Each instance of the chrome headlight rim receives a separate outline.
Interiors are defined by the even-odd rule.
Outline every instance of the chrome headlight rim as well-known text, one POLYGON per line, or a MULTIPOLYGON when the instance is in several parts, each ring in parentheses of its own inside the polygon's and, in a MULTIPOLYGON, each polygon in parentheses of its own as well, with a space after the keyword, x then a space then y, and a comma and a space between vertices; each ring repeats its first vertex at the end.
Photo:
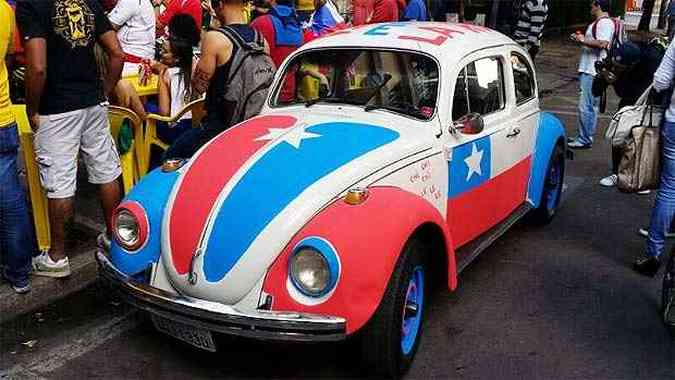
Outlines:
POLYGON ((128 201, 123 203, 118 207, 113 216, 113 237, 118 246, 128 253, 135 253, 139 251, 144 247, 148 240, 148 234, 149 224, 146 212, 138 202, 128 201), (120 216, 133 219, 136 231, 134 240, 125 239, 120 232, 120 216))
POLYGON ((288 276, 293 287, 303 295, 315 299, 325 297, 332 293, 336 287, 341 273, 341 265, 334 247, 325 239, 318 237, 308 237, 299 242, 294 248, 288 263, 288 276), (298 273, 295 272, 294 265, 302 253, 307 254, 315 254, 320 258, 323 266, 328 272, 328 278, 325 285, 319 291, 313 291, 306 286, 298 277, 298 273))

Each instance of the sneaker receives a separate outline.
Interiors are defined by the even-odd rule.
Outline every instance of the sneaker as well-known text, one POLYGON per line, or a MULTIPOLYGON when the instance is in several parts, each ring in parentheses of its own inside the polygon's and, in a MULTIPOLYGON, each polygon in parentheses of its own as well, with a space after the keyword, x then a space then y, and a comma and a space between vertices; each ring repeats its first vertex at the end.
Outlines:
POLYGON ((661 263, 658 257, 643 255, 636 259, 633 265, 633 269, 637 272, 643 275, 650 277, 654 277, 657 273, 660 267, 661 263))
POLYGON ((574 140, 576 141, 568 142, 567 146, 572 149, 590 149, 592 146, 592 144, 584 144, 578 141, 578 140, 574 140))
POLYGON ((651 190, 647 189, 648 190, 644 190, 636 192, 636 194, 641 195, 647 195, 651 193, 651 190))
POLYGON ((108 237, 106 233, 100 233, 97 237, 97 246, 101 249, 107 252, 109 252, 111 247, 111 241, 109 237, 108 237))
POLYGON ((58 278, 69 276, 71 274, 69 262, 67 257, 54 262, 46 251, 43 251, 40 255, 34 257, 32 263, 34 275, 58 278))
MULTIPOLYGON (((638 235, 643 236, 641 237, 647 238, 649 234, 648 233, 648 229, 646 228, 639 228, 638 231, 638 235)), ((675 232, 668 232, 665 234, 665 238, 675 238, 675 232)))
POLYGON ((24 294, 28 293, 31 289, 31 287, 29 283, 25 284, 27 285, 21 286, 15 285, 11 285, 12 289, 18 294, 24 294))
POLYGON ((616 186, 618 180, 618 176, 616 174, 612 174, 608 176, 603 178, 599 181, 599 185, 606 187, 611 187, 616 186))

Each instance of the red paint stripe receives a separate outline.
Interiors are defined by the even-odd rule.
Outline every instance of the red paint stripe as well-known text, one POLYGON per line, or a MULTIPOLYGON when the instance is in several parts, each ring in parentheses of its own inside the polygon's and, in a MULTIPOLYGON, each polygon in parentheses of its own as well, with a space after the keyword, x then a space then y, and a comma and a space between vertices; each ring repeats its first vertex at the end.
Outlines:
POLYGON ((172 208, 170 216, 170 241, 172 260, 177 273, 184 274, 188 272, 191 259, 196 249, 210 212, 222 189, 245 162, 269 141, 254 141, 267 133, 269 128, 285 128, 293 126, 296 122, 295 118, 287 116, 264 116, 253 119, 227 131, 212 141, 200 154, 184 176, 172 208))
POLYGON ((509 169, 483 184, 448 201, 448 217, 449 229, 457 248, 472 240, 505 218, 525 201, 528 178, 530 171, 531 158, 527 157, 509 169))

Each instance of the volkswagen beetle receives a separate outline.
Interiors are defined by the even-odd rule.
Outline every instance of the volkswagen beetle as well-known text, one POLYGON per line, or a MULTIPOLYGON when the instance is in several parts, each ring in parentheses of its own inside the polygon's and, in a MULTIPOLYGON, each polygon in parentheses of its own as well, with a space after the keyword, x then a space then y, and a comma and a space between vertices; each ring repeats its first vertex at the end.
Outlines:
POLYGON ((540 110, 535 73, 528 53, 503 34, 476 25, 414 22, 371 25, 336 32, 305 45, 287 59, 277 73, 262 114, 225 131, 208 143, 189 161, 172 161, 146 175, 114 212, 114 242, 109 256, 101 252, 97 256, 103 275, 127 301, 151 314, 157 329, 203 349, 215 350, 213 332, 261 339, 303 341, 339 341, 353 336, 361 342, 363 360, 378 374, 397 378, 409 368, 419 344, 432 284, 441 280, 450 291, 457 287, 457 274, 511 225, 524 216, 540 224, 552 220, 560 201, 565 167, 565 134, 560 120, 540 110))

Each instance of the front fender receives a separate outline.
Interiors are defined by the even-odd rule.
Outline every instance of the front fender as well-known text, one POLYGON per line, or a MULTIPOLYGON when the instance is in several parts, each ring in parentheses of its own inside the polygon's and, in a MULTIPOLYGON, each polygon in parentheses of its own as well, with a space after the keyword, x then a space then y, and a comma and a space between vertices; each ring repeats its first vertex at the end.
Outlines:
POLYGON ((549 160, 557 143, 562 139, 564 144, 565 138, 565 131, 562 122, 556 117, 550 113, 546 112, 542 112, 541 114, 534 152, 527 198, 528 202, 532 204, 534 208, 539 207, 549 160))
POLYGON ((368 321, 379 305, 399 256, 406 242, 418 227, 426 223, 433 223, 442 231, 447 255, 449 285, 452 290, 456 287, 456 275, 454 255, 446 224, 439 211, 421 197, 395 187, 371 187, 366 202, 356 206, 347 204, 341 198, 335 201, 317 215, 296 234, 270 268, 264 282, 263 291, 273 297, 272 310, 293 311, 341 316, 347 320, 347 333, 351 334, 359 329, 368 321), (316 236, 328 240, 336 250, 340 260, 341 274, 334 292, 328 298, 317 304, 308 298, 304 299, 290 293, 288 288, 294 286, 288 279, 288 261, 292 250, 298 242, 310 236, 316 236))
POLYGON ((165 207, 172 189, 178 177, 178 172, 163 173, 160 169, 156 169, 144 177, 131 191, 123 201, 134 201, 140 204, 147 214, 149 226, 148 235, 148 242, 136 252, 130 253, 122 248, 113 241, 111 248, 111 259, 114 265, 124 274, 133 275, 143 271, 150 265, 158 260, 160 253, 162 221, 165 207))

